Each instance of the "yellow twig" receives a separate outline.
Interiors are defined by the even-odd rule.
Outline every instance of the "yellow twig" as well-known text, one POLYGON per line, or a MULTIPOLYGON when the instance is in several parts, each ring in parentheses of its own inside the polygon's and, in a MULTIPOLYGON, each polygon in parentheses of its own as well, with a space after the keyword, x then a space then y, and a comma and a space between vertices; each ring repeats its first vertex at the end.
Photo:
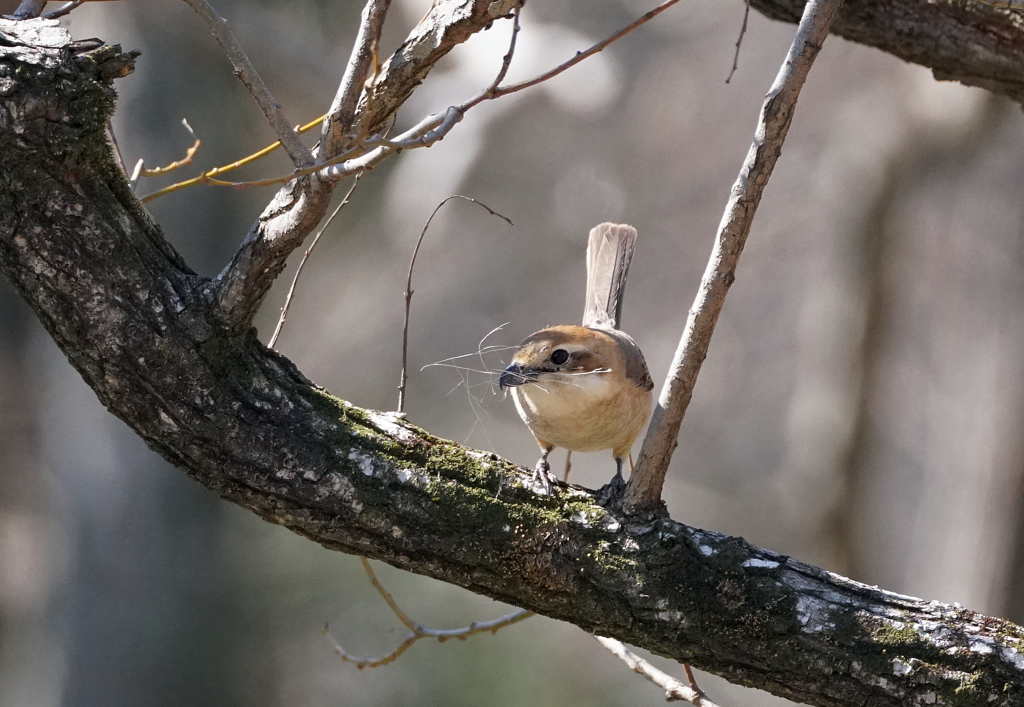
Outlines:
POLYGON ((166 166, 149 169, 141 168, 138 173, 138 176, 156 176, 168 173, 184 166, 191 164, 195 155, 202 145, 202 141, 195 134, 193 130, 187 121, 183 119, 182 122, 194 139, 193 145, 188 149, 184 158, 173 162, 166 166))
MULTIPOLYGON (((242 182, 232 182, 214 179, 213 177, 236 169, 251 163, 269 154, 281 146, 280 140, 261 150, 235 162, 204 172, 197 177, 170 185, 145 196, 140 199, 144 203, 176 191, 200 184, 207 183, 225 186, 242 186, 272 184, 287 179, 283 178, 250 183, 242 182)), ((326 114, 297 129, 297 133, 304 133, 320 125, 326 116, 326 114)))

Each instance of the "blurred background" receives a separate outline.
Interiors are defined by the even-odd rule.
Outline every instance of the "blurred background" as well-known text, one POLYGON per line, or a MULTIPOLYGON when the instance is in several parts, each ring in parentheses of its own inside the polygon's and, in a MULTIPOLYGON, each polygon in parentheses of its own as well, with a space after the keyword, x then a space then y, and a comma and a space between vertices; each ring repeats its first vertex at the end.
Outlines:
MULTIPOLYGON (((1024 124, 1019 107, 977 89, 933 81, 930 71, 833 37, 811 72, 782 158, 767 191, 686 419, 664 495, 673 518, 737 536, 868 583, 1024 622, 1024 159, 1024 124)), ((743 0, 688 0, 554 81, 476 109, 442 143, 395 158, 368 174, 313 254, 277 347, 317 383, 357 405, 386 410, 396 407, 405 273, 415 240, 433 206, 453 192, 475 197, 514 220, 514 227, 463 201, 446 205, 427 235, 414 276, 408 417, 432 432, 533 465, 538 449, 493 380, 510 355, 501 348, 453 361, 477 371, 425 365, 516 343, 535 330, 582 316, 586 232, 601 220, 628 221, 640 230, 623 323, 641 345, 659 385, 667 369, 764 96, 789 46, 793 28, 752 13, 734 78, 726 84, 744 12, 743 0)), ((326 622, 347 651, 380 656, 395 647, 405 632, 367 581, 357 559, 328 551, 219 499, 153 453, 98 403, 23 304, 0 284, 0 707, 228 705, 602 706, 663 703, 663 696, 574 626, 540 618, 463 642, 420 642, 392 666, 361 671, 338 660, 320 630, 326 622)), ((117 137, 129 166, 142 156, 150 167, 180 159, 191 140, 179 122, 185 117, 205 142, 193 168, 140 186, 140 194, 243 156, 274 140, 262 117, 201 22, 183 2, 87 3, 64 20, 77 39, 96 37, 143 51, 134 74, 118 82, 117 137)), ((324 113, 343 71, 362 3, 307 0, 219 0, 218 4, 294 124, 324 113)), ((152 201, 151 212, 194 269, 212 277, 223 267, 272 192, 205 187, 152 201)), ((511 75, 522 78, 557 64, 651 8, 655 0, 529 2, 511 75)), ((452 53, 405 106, 398 128, 468 97, 492 79, 509 38, 506 20, 452 53)), ((439 629, 494 618, 511 609, 436 581, 379 566, 381 578, 413 619, 439 629)), ((722 705, 777 706, 788 702, 701 674, 701 685, 722 705)), ((428 9, 430 0, 395 0, 384 40, 389 53, 428 9)), ((614 464, 604 453, 574 456, 573 481, 594 488, 610 479, 614 464)), ((268 341, 299 253, 256 322, 268 341)), ((289 171, 279 155, 238 175, 252 179, 289 171)))

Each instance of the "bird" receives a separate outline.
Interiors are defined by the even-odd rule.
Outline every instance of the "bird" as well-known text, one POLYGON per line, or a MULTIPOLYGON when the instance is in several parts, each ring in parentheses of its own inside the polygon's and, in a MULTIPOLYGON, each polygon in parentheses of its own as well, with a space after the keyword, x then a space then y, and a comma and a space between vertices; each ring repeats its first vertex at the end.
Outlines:
POLYGON ((635 441, 651 416, 653 382, 643 355, 635 341, 620 328, 625 280, 635 247, 637 230, 628 224, 601 223, 590 231, 587 250, 587 287, 582 325, 561 325, 545 328, 526 337, 499 379, 500 389, 510 389, 518 412, 541 448, 541 456, 534 468, 533 481, 550 494, 553 480, 548 457, 556 446, 580 453, 610 449, 616 464, 616 473, 609 485, 612 496, 621 495, 626 485, 621 471, 635 441))

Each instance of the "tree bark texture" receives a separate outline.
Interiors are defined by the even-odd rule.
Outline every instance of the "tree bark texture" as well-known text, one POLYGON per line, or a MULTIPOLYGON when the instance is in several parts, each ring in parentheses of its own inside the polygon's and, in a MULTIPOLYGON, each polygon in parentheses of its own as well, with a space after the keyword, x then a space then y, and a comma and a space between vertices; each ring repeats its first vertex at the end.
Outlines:
MULTIPOLYGON (((999 0, 846 0, 833 27, 833 32, 847 39, 881 49, 907 61, 931 68, 937 80, 957 80, 966 85, 985 88, 1024 104, 1024 12, 998 6, 999 0)), ((805 2, 801 0, 750 0, 751 6, 770 18, 794 23, 799 21, 805 2)))
POLYGON ((114 106, 113 79, 130 71, 134 57, 108 45, 75 44, 53 21, 0 22, 0 270, 21 295, 102 402, 159 453, 220 496, 332 549, 364 555, 568 622, 797 701, 826 706, 939 704, 1017 707, 1024 704, 1024 628, 968 610, 881 591, 716 533, 692 529, 660 514, 626 517, 601 507, 587 490, 559 485, 556 496, 539 496, 529 489, 529 473, 495 456, 439 439, 391 414, 358 409, 312 384, 288 360, 259 343, 252 329, 240 332, 222 325, 212 283, 191 271, 134 197, 105 140, 105 126, 114 106))

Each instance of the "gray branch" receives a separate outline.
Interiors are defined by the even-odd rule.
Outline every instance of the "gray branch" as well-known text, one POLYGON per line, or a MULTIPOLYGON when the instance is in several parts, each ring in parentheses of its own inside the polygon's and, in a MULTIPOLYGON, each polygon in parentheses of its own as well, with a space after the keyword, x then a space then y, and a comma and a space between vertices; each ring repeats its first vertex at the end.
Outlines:
POLYGON ((285 358, 262 346, 249 330, 235 332, 210 322, 220 303, 210 296, 210 282, 191 271, 143 210, 114 161, 104 131, 114 103, 109 82, 129 69, 132 58, 109 46, 77 51, 62 31, 37 21, 0 23, 0 166, 0 268, 103 403, 159 453, 217 494, 330 549, 372 557, 555 618, 791 699, 829 707, 947 704, 1012 707, 1024 704, 1024 628, 965 609, 884 592, 725 536, 685 526, 662 515, 622 516, 600 507, 591 492, 574 486, 542 498, 529 490, 529 472, 493 455, 441 440, 391 414, 359 409, 313 385, 285 358))
POLYGON ((258 104, 292 162, 298 168, 307 167, 314 162, 312 154, 301 141, 292 124, 286 117, 281 107, 274 98, 230 29, 227 23, 206 0, 185 0, 206 24, 224 51, 232 65, 235 73, 247 88, 258 104))
POLYGON ((656 509, 661 502, 661 491, 672 454, 676 447, 679 431, 727 293, 735 279, 736 268, 764 190, 776 164, 792 120, 800 90, 844 0, 809 0, 790 49, 764 102, 751 146, 734 185, 715 239, 712 252, 658 402, 635 469, 627 485, 624 503, 628 509, 656 509))
POLYGON ((322 129, 319 157, 331 159, 348 147, 348 135, 355 129, 357 109, 360 99, 364 95, 369 74, 377 55, 379 41, 391 0, 368 0, 362 14, 359 30, 342 80, 322 129))

